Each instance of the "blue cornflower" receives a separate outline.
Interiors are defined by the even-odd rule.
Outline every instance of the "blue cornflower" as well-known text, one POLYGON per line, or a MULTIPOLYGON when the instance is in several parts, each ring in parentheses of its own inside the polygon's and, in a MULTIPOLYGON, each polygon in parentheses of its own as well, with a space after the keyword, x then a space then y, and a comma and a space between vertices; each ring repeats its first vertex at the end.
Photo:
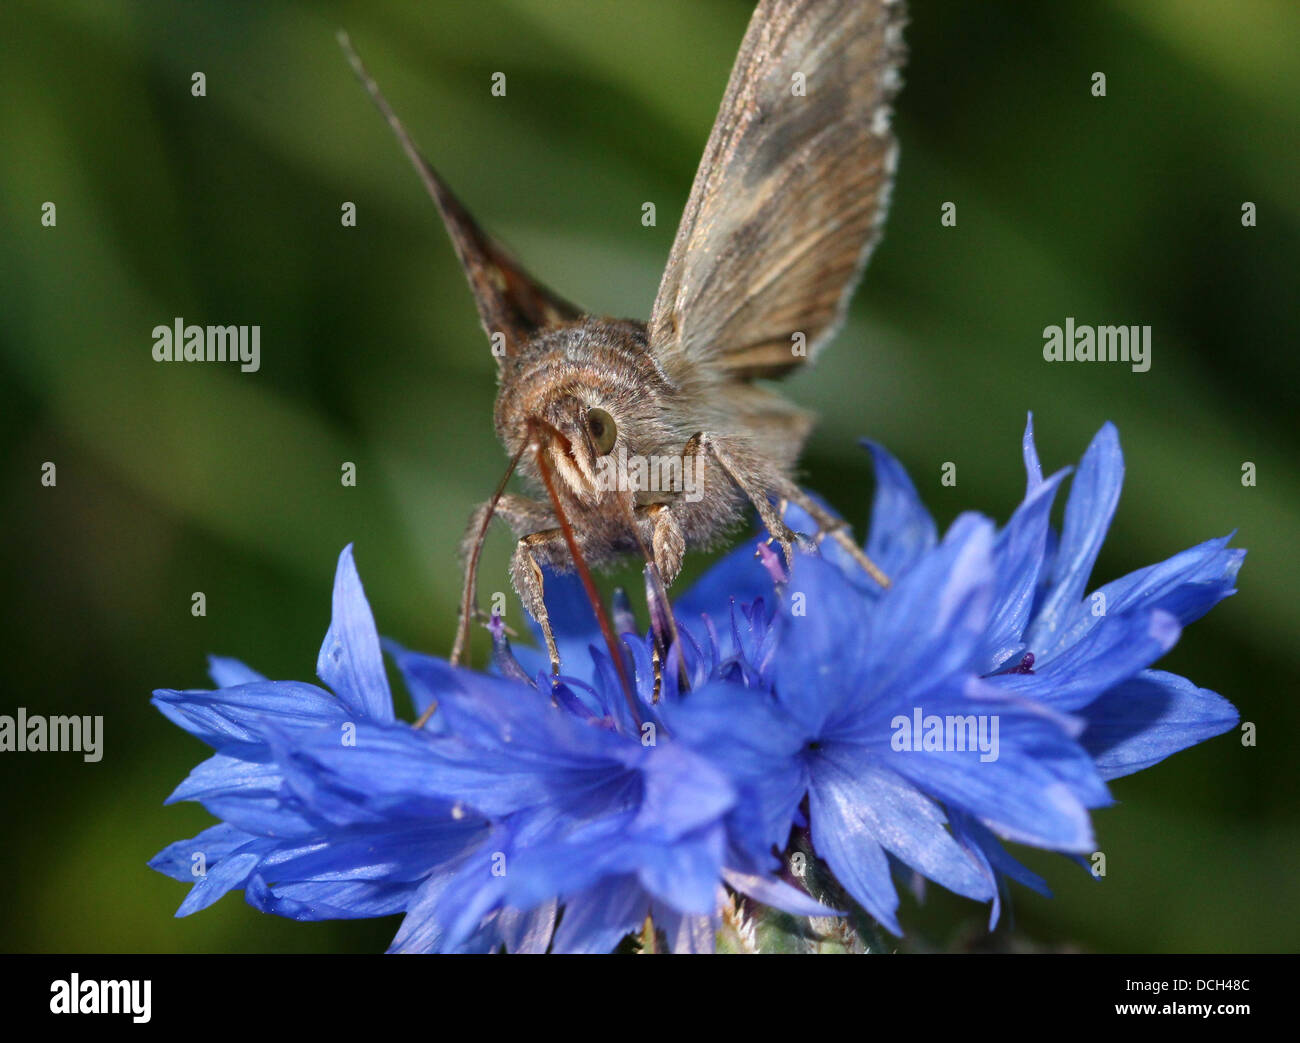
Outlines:
MULTIPOLYGON (((650 919, 676 951, 710 951, 723 919, 741 937, 758 903, 812 917, 831 913, 800 889, 777 855, 811 845, 849 896, 898 934, 893 871, 904 869, 999 909, 1005 876, 1044 887, 1000 847, 1003 838, 1080 856, 1095 847, 1089 811, 1110 802, 1105 782, 1233 726, 1237 714, 1221 697, 1151 667, 1188 624, 1229 593, 1243 554, 1217 539, 1083 596, 1117 499, 1123 463, 1109 424, 1088 450, 1073 483, 1059 540, 1048 521, 1064 472, 1043 479, 1029 428, 1023 450, 1029 477, 1026 498, 1002 530, 976 515, 962 515, 942 539, 901 466, 876 446, 877 487, 867 551, 895 581, 883 592, 831 541, 820 556, 800 555, 789 581, 739 548, 677 601, 678 642, 671 650, 655 690, 651 635, 638 634, 624 602, 614 612, 634 688, 630 705, 576 581, 548 576, 547 597, 565 672, 554 680, 537 650, 511 649, 496 625, 493 677, 389 645, 419 713, 437 702, 437 712, 422 730, 395 718, 377 633, 348 548, 339 559, 332 623, 317 666, 325 688, 269 681, 233 660, 212 660, 218 691, 155 692, 160 710, 217 750, 170 798, 201 800, 223 823, 159 853, 153 867, 195 885, 179 913, 193 912, 238 887, 261 910, 306 919, 406 914, 393 951, 608 951, 650 919)), ((790 523, 807 530, 811 521, 791 508, 790 523)))
MULTIPOLYGON (((399 950, 440 930, 453 941, 464 937, 479 919, 496 911, 520 912, 560 901, 565 914, 553 940, 556 952, 606 952, 650 918, 676 951, 711 951, 721 916, 731 905, 723 886, 795 915, 827 915, 833 912, 773 875, 780 862, 747 826, 749 813, 731 780, 701 752, 678 740, 666 723, 665 711, 681 699, 676 682, 677 654, 670 657, 663 670, 663 689, 655 699, 650 637, 621 634, 632 662, 638 720, 632 719, 610 660, 602 648, 568 646, 591 613, 572 583, 560 579, 551 586, 550 611, 564 622, 556 636, 572 672, 553 682, 533 651, 515 655, 498 632, 496 662, 511 679, 497 679, 450 667, 440 659, 392 647, 395 660, 420 708, 436 700, 448 743, 465 771, 446 783, 495 822, 494 839, 450 878, 436 880, 409 914, 395 944, 399 950), (519 660, 537 665, 534 684, 519 660)), ((701 646, 691 641, 686 667, 695 688, 712 679, 742 698, 735 658, 723 663, 708 640, 701 646)))
MULTIPOLYGON (((1025 499, 998 535, 994 550, 997 577, 994 603, 986 633, 972 664, 981 674, 997 675, 1000 686, 1042 701, 1058 710, 1076 711, 1146 668, 1175 644, 1183 628, 1232 592, 1245 551, 1228 547, 1230 537, 1217 538, 1103 586, 1084 597, 1089 578, 1117 505, 1124 471, 1117 431, 1110 423, 1103 426, 1087 450, 1072 483, 1059 540, 1048 521, 1056 491, 1069 470, 1043 478, 1034 443, 1031 417, 1024 435, 1024 456, 1028 479, 1025 499)), ((890 575, 903 576, 936 543, 935 526, 903 469, 883 448, 872 444, 878 486, 867 553, 884 559, 890 575)), ((1224 729, 1179 736, 1174 745, 1146 748, 1138 760, 1113 749, 1107 763, 1108 778, 1124 763, 1133 771, 1224 729)), ((1218 695, 1203 693, 1187 717, 1230 726, 1236 714, 1218 695)))
POLYGON ((153 702, 172 721, 213 747, 216 753, 198 766, 167 801, 196 800, 223 822, 191 838, 170 845, 151 860, 151 867, 193 886, 177 913, 184 916, 206 907, 232 889, 245 889, 249 902, 261 910, 301 919, 328 919, 387 915, 402 911, 427 874, 466 856, 486 835, 490 826, 484 817, 462 813, 447 799, 425 794, 398 801, 350 789, 330 777, 305 774, 292 752, 306 738, 347 749, 360 729, 410 733, 410 727, 396 722, 376 631, 348 548, 341 554, 334 589, 333 620, 322 647, 316 671, 333 692, 307 683, 269 681, 238 661, 213 658, 210 667, 217 691, 156 691, 153 702))
POLYGON ((375 626, 348 547, 339 560, 332 622, 317 669, 334 694, 305 683, 267 681, 236 662, 214 660, 218 691, 158 691, 154 701, 167 716, 217 749, 169 799, 196 799, 225 822, 161 852, 150 865, 180 880, 198 880, 178 913, 188 915, 237 887, 260 910, 307 920, 408 913, 393 950, 607 951, 651 916, 676 948, 710 948, 724 902, 723 883, 799 915, 826 914, 829 910, 768 874, 778 861, 769 854, 736 847, 728 823, 737 796, 731 782, 702 756, 664 734, 651 699, 649 645, 628 637, 637 671, 641 723, 632 720, 607 661, 593 651, 597 683, 542 684, 475 673, 393 647, 418 709, 438 699, 437 729, 419 730, 395 719, 375 626), (565 903, 564 923, 553 937, 558 900, 565 903))
MULTIPOLYGON (((1101 781, 1129 774, 1234 726, 1239 715, 1223 697, 1150 665, 1174 645, 1184 627, 1231 593, 1245 552, 1228 546, 1230 537, 1216 538, 1103 586, 1085 597, 1088 579, 1115 510, 1124 472, 1116 429, 1105 424, 1086 452, 1074 479, 1059 539, 1049 524, 1050 506, 1068 471, 1043 479, 1029 418, 1023 448, 1028 479, 1025 499, 991 542, 986 610, 975 642, 949 645, 964 650, 960 673, 979 678, 981 695, 1014 699, 1059 730, 1052 744, 1069 779, 1066 789, 1049 790, 1060 805, 1014 808, 1010 802, 1048 795, 1046 776, 988 794, 1006 805, 995 813, 971 807, 960 758, 945 760, 945 777, 911 778, 945 806, 952 835, 977 863, 994 892, 991 925, 997 923, 1004 874, 1045 892, 1045 883, 1005 853, 997 837, 1083 854, 1093 845, 1083 809, 1108 802, 1101 781), (1077 761, 1080 749, 1091 759, 1095 777, 1077 761)), ((835 640, 817 645, 819 655, 803 662, 806 679, 831 674, 844 684, 844 655, 857 656, 856 645, 872 641, 870 619, 881 611, 900 624, 902 606, 887 607, 900 590, 911 590, 915 573, 932 585, 940 580, 928 571, 944 545, 973 523, 963 519, 940 545, 935 524, 901 465, 881 447, 871 444, 878 479, 866 552, 896 583, 886 594, 832 541, 823 543, 824 562, 834 566, 839 579, 828 580, 825 565, 797 565, 792 584, 802 590, 815 583, 807 605, 826 599, 859 625, 837 628, 835 640)), ((747 552, 735 552, 700 583, 714 595, 727 588, 743 599, 763 592, 764 582, 747 552)), ((778 694, 785 691, 811 639, 829 632, 794 621, 776 656, 778 694)), ((884 923, 894 929, 892 890, 881 886, 874 906, 842 881, 884 923)), ((787 773, 763 771, 763 786, 795 785, 787 773)), ((785 517, 797 529, 811 526, 811 519, 792 506, 785 517)), ((1038 772, 1050 762, 1036 750, 1024 765, 1038 772)), ((771 821, 774 833, 784 826, 784 808, 771 821)), ((853 879, 841 853, 836 872, 853 879)))
POLYGON ((970 851, 949 832, 941 804, 957 809, 1002 835, 1056 850, 1084 852, 1094 848, 1088 809, 1110 803, 1106 788, 1067 717, 1000 690, 969 669, 988 622, 995 585, 992 523, 967 514, 881 597, 867 600, 834 564, 814 557, 798 557, 782 605, 769 691, 739 702, 712 686, 690 694, 667 720, 727 768, 761 808, 761 839, 782 848, 804 800, 811 844, 850 896, 893 933, 902 933, 896 917, 898 898, 890 875, 895 861, 976 901, 994 899, 996 886, 970 851), (944 743, 946 722, 963 722, 962 742, 944 743))

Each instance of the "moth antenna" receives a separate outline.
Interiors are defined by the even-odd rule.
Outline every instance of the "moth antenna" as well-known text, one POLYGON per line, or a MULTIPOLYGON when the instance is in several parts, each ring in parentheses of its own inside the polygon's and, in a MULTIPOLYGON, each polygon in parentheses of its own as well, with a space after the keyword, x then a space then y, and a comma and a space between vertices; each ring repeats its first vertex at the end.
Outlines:
MULTIPOLYGON (((643 723, 636 701, 620 646, 589 569, 581 552, 556 490, 553 473, 540 443, 534 440, 535 454, 541 478, 555 510, 563 537, 568 547, 586 594, 594 612, 620 681, 625 699, 633 719, 639 728, 643 723)), ((533 419, 529 425, 549 429, 549 434, 567 444, 568 440, 559 431, 544 421, 533 419)))

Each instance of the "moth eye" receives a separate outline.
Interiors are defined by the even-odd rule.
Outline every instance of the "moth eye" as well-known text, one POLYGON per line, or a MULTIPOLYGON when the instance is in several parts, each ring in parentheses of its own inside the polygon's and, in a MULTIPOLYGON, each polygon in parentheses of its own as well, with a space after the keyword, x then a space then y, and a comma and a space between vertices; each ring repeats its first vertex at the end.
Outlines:
POLYGON ((613 417, 603 409, 597 408, 590 408, 587 414, 587 424, 594 445, 599 455, 606 455, 611 452, 614 447, 617 437, 617 428, 613 417))

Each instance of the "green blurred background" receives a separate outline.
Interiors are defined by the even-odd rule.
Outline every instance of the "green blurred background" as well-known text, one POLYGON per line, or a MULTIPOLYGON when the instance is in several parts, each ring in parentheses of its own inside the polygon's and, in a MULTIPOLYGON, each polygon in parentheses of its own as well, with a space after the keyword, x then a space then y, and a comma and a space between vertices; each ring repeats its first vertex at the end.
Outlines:
MULTIPOLYGON (((4 712, 104 714, 106 754, 98 765, 71 754, 3 755, 2 951, 382 951, 397 921, 302 925, 254 914, 236 894, 186 921, 171 918, 185 890, 144 867, 154 851, 209 824, 200 807, 161 802, 206 751, 148 705, 153 687, 204 687, 206 653, 236 655, 273 677, 310 679, 328 619, 330 582, 339 549, 350 540, 383 633, 445 655, 454 630, 455 546, 471 506, 489 494, 505 464, 490 423, 495 371, 451 247, 413 173, 343 60, 333 34, 344 26, 425 150, 472 207, 546 281, 594 311, 645 317, 751 5, 743 0, 510 0, 474 3, 6 3, 0 9, 0 431, 3 435, 4 712), (152 328, 178 316, 195 323, 262 325, 262 370, 152 362, 152 328), (357 203, 358 227, 340 226, 342 202, 357 203), (57 488, 40 485, 42 462, 57 463, 57 488), (44 201, 57 202, 57 228, 40 225, 44 201), (356 488, 339 483, 344 460, 358 465, 356 488), (641 226, 642 202, 658 205, 657 227, 641 226), (206 73, 207 97, 190 96, 193 71, 206 73), (207 594, 207 617, 191 616, 192 592, 207 594), (496 71, 507 73, 506 98, 488 91, 496 71)), ((1113 787, 1119 805, 1095 816, 1109 875, 1101 884, 1059 856, 1024 855, 1058 892, 1051 901, 1018 889, 1014 924, 983 938, 984 909, 934 890, 924 907, 905 899, 910 948, 1033 947, 1131 951, 1296 950, 1300 834, 1291 748, 1297 736, 1297 533, 1295 308, 1300 220, 1300 7, 1288 0, 1145 0, 1049 4, 976 1, 913 4, 909 60, 896 123, 903 149, 889 226, 839 338, 789 392, 823 417, 806 457, 806 482, 861 522, 872 486, 859 435, 882 440, 904 461, 942 522, 971 507, 1004 519, 1023 490, 1018 439, 1031 408, 1047 468, 1074 463, 1101 422, 1116 421, 1127 453, 1127 486, 1096 576, 1103 581, 1234 527, 1250 552, 1236 596, 1193 627, 1163 665, 1227 695, 1260 730, 1256 749, 1228 734, 1113 787), (1088 324, 1151 324, 1153 368, 1044 363, 1041 330, 1069 316, 1088 324), (957 203, 958 227, 940 227, 942 202, 957 203), (1092 72, 1108 74, 1107 98, 1090 94, 1092 72), (1242 228, 1242 202, 1258 205, 1258 227, 1242 228), (945 460, 958 464, 956 488, 938 482, 945 460), (1258 486, 1242 487, 1242 462, 1257 464, 1258 486)), ((502 588, 509 541, 490 542, 482 589, 502 588)))

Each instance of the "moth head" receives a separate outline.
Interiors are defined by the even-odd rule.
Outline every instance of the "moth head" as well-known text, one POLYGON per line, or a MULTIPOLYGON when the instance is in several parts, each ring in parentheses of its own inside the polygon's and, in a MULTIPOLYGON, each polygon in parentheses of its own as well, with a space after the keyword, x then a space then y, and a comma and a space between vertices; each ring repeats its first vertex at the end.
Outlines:
MULTIPOLYGON (((530 388, 520 388, 520 395, 506 395, 506 426, 502 433, 507 449, 513 453, 523 448, 520 466, 525 473, 534 475, 538 472, 537 454, 544 454, 550 469, 570 496, 593 507, 611 487, 608 468, 617 463, 617 448, 625 443, 614 413, 586 388, 558 387, 549 395, 546 388, 535 385, 530 388)), ((545 379, 538 384, 550 384, 545 379)))
MULTIPOLYGON (((594 504, 619 484, 615 470, 628 457, 655 452, 672 438, 664 429, 667 386, 644 348, 644 329, 638 323, 590 318, 567 327, 551 330, 535 339, 517 359, 508 360, 502 371, 496 411, 497 431, 510 454, 516 453, 523 444, 536 441, 568 492, 583 503, 594 504)), ((523 453, 520 467, 530 472, 529 452, 523 453)))
POLYGON ((608 489, 607 466, 603 461, 611 456, 618 442, 617 422, 608 411, 599 406, 587 404, 579 395, 566 396, 555 404, 552 421, 533 425, 535 449, 546 453, 549 462, 572 496, 582 502, 594 505, 608 489))

